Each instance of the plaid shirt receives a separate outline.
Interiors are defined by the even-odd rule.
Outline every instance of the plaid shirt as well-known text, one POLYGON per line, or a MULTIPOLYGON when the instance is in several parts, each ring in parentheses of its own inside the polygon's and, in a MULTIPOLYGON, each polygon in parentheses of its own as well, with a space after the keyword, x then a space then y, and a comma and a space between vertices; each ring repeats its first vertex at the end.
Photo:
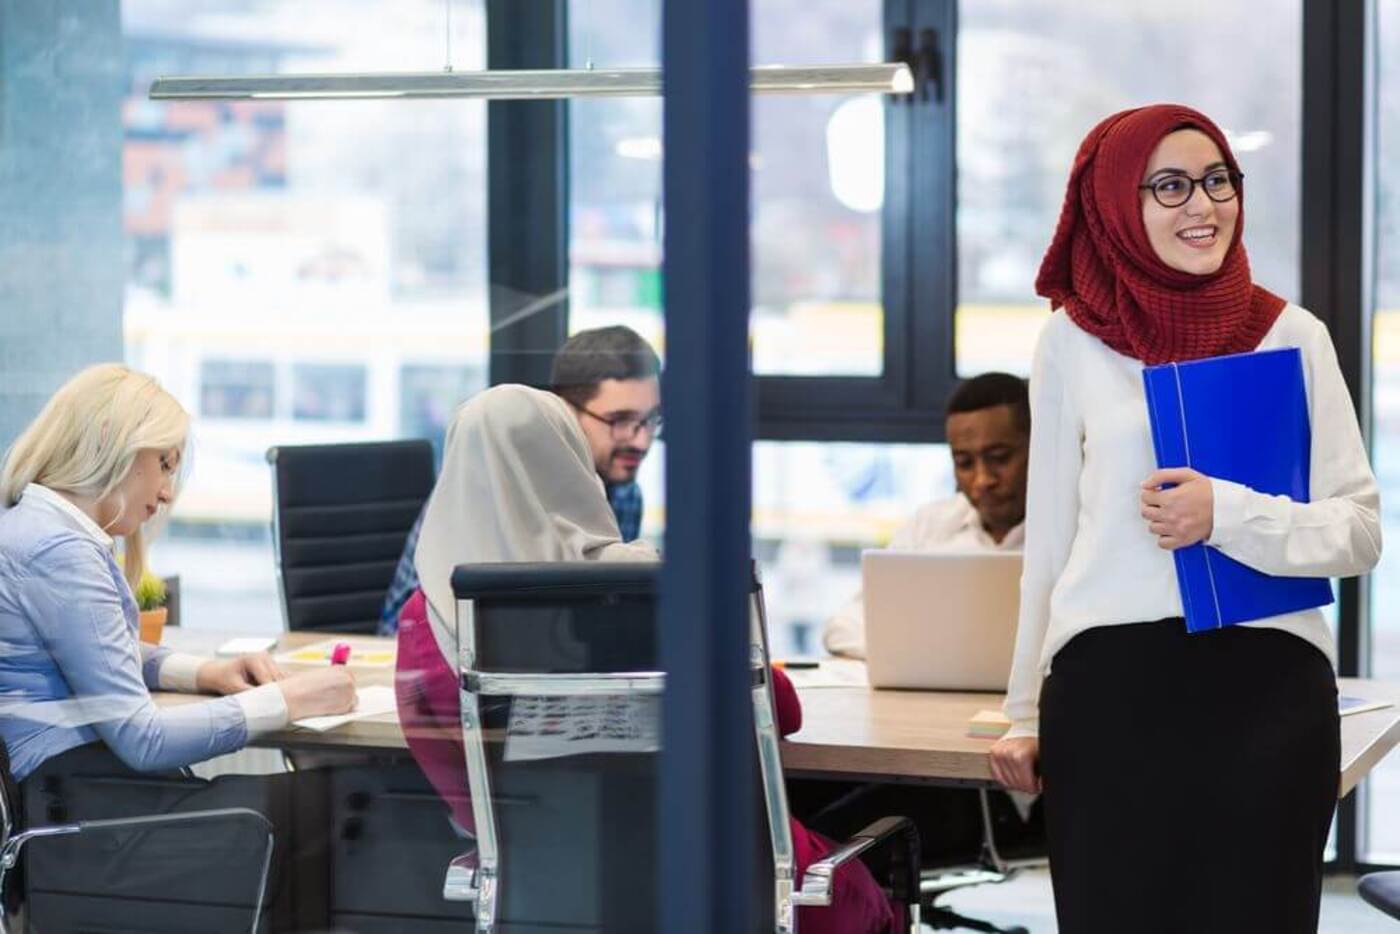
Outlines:
POLYGON ((640 486, 636 482, 607 486, 607 498, 618 522, 623 542, 633 542, 639 537, 643 510, 643 500, 640 486))
MULTIPOLYGON (((414 562, 414 557, 422 523, 421 512, 408 536, 384 602, 377 631, 381 635, 393 635, 397 632, 399 612, 418 587, 419 582, 414 562)), ((636 482, 606 487, 607 498, 618 522, 623 541, 633 541, 639 537, 643 506, 642 491, 636 482)))

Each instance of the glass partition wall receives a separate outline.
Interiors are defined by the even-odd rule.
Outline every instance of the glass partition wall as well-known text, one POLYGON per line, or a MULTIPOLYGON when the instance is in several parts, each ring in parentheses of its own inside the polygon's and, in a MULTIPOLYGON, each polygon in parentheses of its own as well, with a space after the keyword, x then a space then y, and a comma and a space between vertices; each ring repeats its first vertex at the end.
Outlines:
MULTIPOLYGON (((1372 439, 1373 461, 1381 491, 1383 535, 1388 546, 1372 579, 1368 656, 1370 676, 1390 681, 1400 680, 1400 566, 1395 543, 1400 540, 1400 250, 1400 72, 1400 4, 1393 0, 1379 0, 1377 7, 1376 143, 1375 300, 1372 321, 1372 439)), ((1400 864, 1400 760, 1393 756, 1376 768, 1368 782, 1360 859, 1366 863, 1400 864)))
MULTIPOLYGON (((180 576, 180 626, 166 630, 166 645, 207 655, 236 633, 281 633, 284 597, 274 561, 273 482, 265 451, 274 446, 425 438, 436 470, 456 407, 494 381, 547 382, 552 353, 570 333, 619 324, 633 328, 668 364, 695 348, 670 344, 664 315, 666 212, 665 100, 659 96, 498 105, 469 101, 149 101, 146 91, 155 75, 438 70, 545 64, 579 69, 662 65, 661 0, 315 1, 292 8, 269 0, 126 0, 119 8, 119 108, 121 317, 104 350, 156 375, 194 417, 183 493, 150 548, 153 568, 180 576)), ((1226 129, 1249 178, 1249 241, 1255 278, 1293 301, 1300 297, 1302 175, 1303 111, 1305 0, 1275 3, 1264 31, 1253 4, 1191 4, 1166 14, 1112 2, 950 4, 944 0, 810 4, 751 0, 752 61, 797 64, 887 61, 906 27, 932 10, 944 15, 947 109, 913 118, 906 101, 867 95, 756 97, 748 105, 748 351, 753 380, 831 380, 812 404, 834 420, 822 430, 772 417, 761 397, 729 414, 737 426, 757 413, 747 494, 750 548, 764 578, 770 650, 777 656, 820 654, 822 625, 858 588, 860 551, 884 544, 921 503, 953 495, 953 469, 941 426, 942 393, 955 379, 998 369, 1024 375, 1046 310, 1031 285, 1056 216, 1073 147, 1099 116, 1135 104, 1174 98, 1212 113, 1226 129), (909 182, 931 139, 956 146, 956 195, 909 182), (899 264, 946 235, 957 265, 935 288, 899 264), (935 385, 889 382, 891 360, 941 369, 935 385), (876 385, 898 389, 885 409, 855 399, 876 385), (1175 41, 1180 22, 1206 21, 1187 46, 1175 41), (852 388, 851 406, 831 408, 830 387, 852 388)), ((524 659, 589 680, 603 664, 577 606, 541 624, 497 608, 469 632, 421 607, 396 664, 384 644, 352 643, 351 667, 382 713, 350 728, 357 741, 328 749, 310 729, 277 737, 290 754, 246 752, 152 784, 125 774, 44 785, 45 818, 106 816, 88 808, 116 800, 127 816, 199 806, 250 805, 279 823, 264 911, 275 930, 464 930, 483 886, 496 885, 498 915, 558 926, 630 906, 593 860, 566 860, 566 847, 537 846, 531 885, 503 839, 591 839, 619 813, 631 815, 606 843, 617 851, 649 852, 660 739, 655 679, 638 678, 634 697, 535 681, 524 659), (462 737, 458 663, 476 702, 462 737), (509 634, 528 623, 544 634, 515 646, 509 634), (577 752, 603 766, 593 773, 569 770, 577 752)), ((1400 0, 1378 0, 1376 275, 1372 354, 1375 465, 1387 505, 1400 470, 1400 184, 1391 168, 1400 153, 1400 0)), ((623 452, 637 467, 636 499, 609 505, 658 548, 678 517, 704 515, 689 489, 666 490, 667 424, 640 410, 630 419, 600 413, 613 439, 651 438, 651 450, 623 452)), ((177 931, 241 925, 255 879, 236 856, 256 849, 243 836, 185 829, 151 851, 227 863, 226 888, 212 914, 167 916, 177 931)), ((30 886, 34 920, 77 927, 134 899, 164 902, 172 887, 156 861, 131 889, 97 895, 89 876, 69 874, 72 891, 30 886)), ((1342 860, 1400 863, 1400 768, 1393 759, 1374 772, 1342 860)), ((1376 575, 1369 619, 1355 621, 1371 676, 1400 681, 1400 634, 1389 555, 1376 575)), ((328 664, 337 638, 307 632, 279 664, 328 664)), ((46 879, 88 857, 79 844, 36 863, 46 879)), ((330 554, 365 532, 341 530, 307 547, 330 554)), ((647 589, 631 578, 593 585, 647 589)), ((313 491, 342 479, 328 468, 313 491)), ((455 617, 456 594, 437 599, 455 617)))

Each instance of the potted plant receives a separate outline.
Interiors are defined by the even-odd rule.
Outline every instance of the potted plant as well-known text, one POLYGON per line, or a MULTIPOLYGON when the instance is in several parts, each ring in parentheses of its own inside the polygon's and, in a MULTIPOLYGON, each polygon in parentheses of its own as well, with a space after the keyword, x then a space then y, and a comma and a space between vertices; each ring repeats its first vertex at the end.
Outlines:
POLYGON ((168 612, 166 604, 168 596, 165 582, 159 577, 147 570, 139 580, 134 594, 139 610, 139 619, 140 641, 159 645, 168 612))

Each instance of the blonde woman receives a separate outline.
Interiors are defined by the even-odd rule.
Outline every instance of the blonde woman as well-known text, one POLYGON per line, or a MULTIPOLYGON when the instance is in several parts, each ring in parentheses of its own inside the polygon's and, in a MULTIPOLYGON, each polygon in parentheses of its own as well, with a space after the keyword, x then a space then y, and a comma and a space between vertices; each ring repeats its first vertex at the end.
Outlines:
POLYGON ((101 741, 129 768, 146 771, 174 769, 240 748, 256 735, 285 726, 289 719, 348 711, 354 704, 354 683, 343 667, 284 677, 266 653, 225 660, 209 660, 138 642, 137 609, 130 588, 143 571, 142 525, 173 501, 190 418, 177 401, 148 376, 114 363, 85 369, 60 388, 8 451, 0 475, 0 690, 0 731, 18 781, 62 754, 101 741), (231 695, 201 703, 160 708, 150 698, 151 689, 231 695), (115 561, 114 539, 124 538, 125 574, 115 561))

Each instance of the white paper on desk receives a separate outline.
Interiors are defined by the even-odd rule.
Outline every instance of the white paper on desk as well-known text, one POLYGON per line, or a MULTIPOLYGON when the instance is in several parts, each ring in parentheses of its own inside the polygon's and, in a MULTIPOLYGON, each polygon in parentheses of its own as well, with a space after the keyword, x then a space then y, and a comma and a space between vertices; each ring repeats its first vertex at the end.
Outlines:
POLYGON ((1351 696, 1338 696, 1339 716, 1346 716, 1386 708, 1394 705, 1389 701, 1369 699, 1351 696))
POLYGON ((395 695, 392 687, 379 685, 357 688, 357 702, 353 711, 347 714, 311 717, 293 721, 292 726, 323 732, 349 722, 395 711, 395 695))
POLYGON ((803 668, 783 668, 785 673, 796 689, 851 687, 869 687, 865 664, 859 661, 847 659, 823 659, 815 669, 803 668))
POLYGON ((516 696, 512 699, 504 753, 505 761, 526 761, 593 753, 652 753, 660 749, 660 697, 653 696, 599 695, 571 697, 516 696))
POLYGON ((218 646, 215 653, 217 657, 236 657, 247 654, 269 651, 275 647, 278 640, 274 637, 253 636, 255 637, 238 637, 227 640, 218 646))

